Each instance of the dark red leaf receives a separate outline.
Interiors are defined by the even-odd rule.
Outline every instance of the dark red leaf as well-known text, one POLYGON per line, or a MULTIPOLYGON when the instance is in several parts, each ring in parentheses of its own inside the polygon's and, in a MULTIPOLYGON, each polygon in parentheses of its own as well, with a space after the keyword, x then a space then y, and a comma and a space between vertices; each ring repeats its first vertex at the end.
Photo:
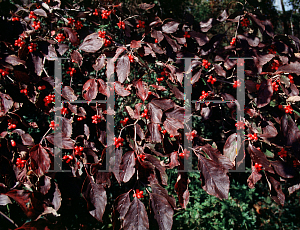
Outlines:
POLYGON ((76 50, 73 50, 70 56, 72 61, 76 63, 80 66, 82 65, 83 59, 82 55, 76 50))
POLYGON ((103 185, 94 183, 93 180, 90 180, 90 187, 89 194, 90 202, 93 204, 94 208, 93 210, 89 211, 90 214, 99 221, 102 222, 102 218, 104 213, 107 202, 107 198, 105 189, 104 189, 103 185))
POLYGON ((151 202, 152 209, 154 213, 154 217, 157 221, 160 230, 170 230, 172 229, 173 221, 173 217, 174 211, 169 203, 165 197, 155 193, 149 193, 151 202))
POLYGON ((166 164, 162 163, 163 166, 167 168, 172 169, 180 164, 178 160, 178 152, 174 151, 175 152, 172 152, 169 159, 169 163, 166 164))
POLYGON ((156 99, 152 99, 151 102, 152 103, 163 110, 163 111, 170 110, 168 109, 174 108, 175 104, 171 99, 165 99, 160 98, 156 99))
POLYGON ((44 66, 43 62, 43 58, 41 54, 42 53, 31 53, 33 64, 34 62, 35 72, 38 76, 42 76, 41 75, 43 71, 44 66))
POLYGON ((118 93, 118 95, 123 97, 126 96, 130 95, 130 91, 126 90, 122 85, 121 83, 116 81, 114 85, 115 91, 117 95, 118 93))
POLYGON ((276 180, 274 176, 268 173, 267 174, 267 178, 269 183, 270 193, 271 191, 271 196, 275 202, 284 206, 285 198, 285 196, 281 188, 281 186, 279 180, 276 180))
POLYGON ((99 85, 98 92, 106 96, 109 96, 110 94, 110 90, 109 92, 108 87, 106 83, 107 82, 105 82, 101 79, 97 79, 99 85))
POLYGON ((156 53, 160 54, 164 54, 166 52, 160 48, 157 44, 151 43, 147 43, 148 46, 156 53))
POLYGON ((139 3, 139 8, 144 10, 148 10, 153 8, 155 5, 155 4, 141 3, 140 5, 139 3))
POLYGON ((294 73, 298 75, 300 75, 300 62, 296 61, 297 62, 291 62, 291 63, 287 65, 279 66, 278 70, 276 71, 279 72, 294 73))
POLYGON ((144 82, 140 80, 135 84, 135 86, 137 89, 137 96, 143 100, 144 102, 148 97, 148 87, 147 83, 144 82))
POLYGON ((124 55, 120 58, 119 58, 117 63, 116 70, 119 82, 122 83, 126 80, 129 75, 130 71, 130 61, 128 55, 126 55, 128 54, 124 55))
POLYGON ((106 58, 105 54, 101 54, 96 60, 95 64, 93 64, 92 68, 93 66, 94 70, 98 71, 100 70, 105 66, 106 62, 106 58))
POLYGON ((34 172, 39 176, 41 176, 43 175, 49 170, 50 166, 50 158, 48 152, 39 144, 34 146, 30 149, 29 155, 31 160, 31 167, 34 172))
POLYGON ((129 208, 130 204, 130 199, 129 192, 122 194, 117 197, 115 201, 115 209, 119 212, 120 216, 120 219, 123 220, 129 208))
POLYGON ((168 82, 167 83, 170 88, 170 89, 174 94, 176 98, 180 100, 184 100, 185 98, 184 93, 180 91, 177 87, 168 82))
POLYGON ((220 66, 222 65, 216 64, 213 65, 215 69, 215 71, 219 76, 226 77, 226 71, 220 66))
POLYGON ((262 174, 258 172, 254 166, 252 166, 252 172, 250 176, 249 176, 247 180, 248 186, 248 187, 252 189, 255 188, 255 184, 262 178, 262 174))
POLYGON ((145 230, 149 229, 149 222, 146 210, 144 205, 136 196, 131 203, 127 212, 124 218, 123 225, 124 230, 145 230))
POLYGON ((123 155, 120 166, 120 178, 122 182, 128 182, 134 174, 135 172, 135 155, 133 151, 128 151, 123 155))
POLYGON ((156 39, 157 39, 158 43, 162 41, 164 38, 163 33, 160 31, 159 31, 152 29, 151 36, 152 37, 156 39))
POLYGON ((185 209, 189 201, 189 196, 188 185, 190 181, 189 180, 187 176, 187 173, 178 173, 178 176, 177 181, 175 185, 175 190, 178 196, 179 204, 185 209))
POLYGON ((209 194, 217 197, 221 199, 227 199, 228 197, 229 187, 230 183, 229 178, 227 174, 227 171, 216 162, 212 160, 206 158, 199 154, 198 157, 198 168, 201 172, 202 176, 204 177, 204 181, 202 181, 203 185, 202 186, 205 191, 209 194))
POLYGON ((182 107, 177 106, 173 111, 165 113, 168 118, 170 118, 175 119, 179 121, 183 124, 184 123, 185 109, 182 107))
MULTIPOLYGON (((58 141, 58 143, 56 143, 56 145, 58 148, 67 149, 74 149, 75 144, 73 140, 70 138, 66 137, 62 137, 61 141, 58 141)), ((50 143, 54 145, 54 134, 50 134, 46 136, 46 138, 50 143)))
POLYGON ((195 74, 194 74, 191 80, 191 84, 193 85, 194 83, 198 82, 201 76, 202 68, 195 74))
POLYGON ((209 40, 207 36, 206 35, 199 32, 194 31, 190 31, 189 34, 191 37, 195 39, 199 46, 203 46, 208 43, 209 40))
POLYGON ((290 165, 285 162, 278 160, 274 161, 271 162, 271 163, 276 173, 280 176, 284 178, 292 178, 296 176, 297 174, 294 168, 290 165))
POLYGON ((167 184, 168 180, 168 177, 165 171, 165 167, 162 166, 159 160, 159 159, 154 156, 149 154, 145 154, 147 160, 152 163, 159 172, 160 174, 161 181, 163 185, 167 185, 168 183, 167 184))
POLYGON ((75 46, 79 44, 79 40, 78 38, 77 31, 76 33, 73 29, 66 27, 62 27, 67 34, 69 39, 72 44, 73 45, 75 46))
POLYGON ((179 25, 179 23, 174 21, 171 21, 167 23, 162 26, 162 32, 167 33, 174 33, 177 29, 179 25))
POLYGON ((201 30, 202 32, 206 32, 212 27, 213 19, 214 18, 211 18, 206 21, 201 21, 200 24, 201 30))
POLYGON ((92 100, 96 98, 98 92, 98 88, 97 81, 94 79, 89 79, 83 86, 82 92, 83 94, 84 99, 88 101, 92 100))
POLYGON ((145 135, 143 131, 143 130, 139 124, 136 124, 136 131, 141 140, 144 140, 145 139, 145 135))
POLYGON ((164 127, 168 132, 171 135, 175 136, 179 135, 178 131, 177 130, 179 129, 183 129, 184 127, 184 125, 182 123, 175 119, 171 118, 167 118, 164 122, 164 127))
POLYGON ((130 44, 130 48, 134 49, 142 47, 141 46, 141 41, 132 40, 130 44))
POLYGON ((180 50, 181 46, 179 45, 172 39, 167 35, 165 34, 163 34, 169 44, 172 48, 174 52, 176 52, 180 50))
POLYGON ((224 155, 229 158, 229 159, 233 164, 234 163, 238 152, 239 152, 241 145, 241 139, 240 135, 237 135, 237 133, 232 133, 227 139, 224 146, 223 151, 224 155))
POLYGON ((66 100, 73 101, 77 100, 77 97, 79 96, 76 96, 74 90, 69 86, 63 86, 62 89, 62 97, 66 99, 66 100))
POLYGON ((285 139, 287 147, 288 146, 292 146, 299 147, 300 135, 300 131, 297 125, 291 117, 290 115, 285 114, 281 119, 281 130, 285 139))
POLYGON ((150 102, 148 105, 149 112, 148 113, 150 114, 151 122, 155 123, 159 123, 160 125, 163 113, 161 109, 154 104, 155 103, 150 102))
POLYGON ((271 99, 273 95, 273 92, 272 79, 268 79, 267 81, 263 81, 259 89, 257 101, 257 108, 261 108, 265 106, 270 103, 271 99))
POLYGON ((243 35, 239 34, 241 35, 237 35, 237 39, 242 40, 240 41, 245 41, 243 40, 248 41, 246 42, 250 45, 248 46, 257 47, 260 42, 259 38, 257 37, 252 36, 248 35, 248 36, 243 35))
POLYGON ((217 21, 222 22, 226 20, 228 17, 228 15, 225 9, 219 16, 218 15, 217 21))
POLYGON ((103 45, 104 44, 104 40, 103 39, 99 37, 97 32, 94 33, 89 35, 85 38, 83 42, 79 47, 78 49, 86 52, 93 53, 97 52, 103 45))
POLYGON ((42 16, 43 17, 47 17, 47 14, 43 9, 39 8, 41 9, 36 9, 33 11, 35 15, 42 16))
POLYGON ((57 51, 61 56, 66 52, 69 48, 67 44, 63 44, 59 43, 56 45, 58 46, 57 51))
POLYGON ((151 123, 149 124, 148 125, 148 129, 150 133, 150 142, 160 143, 162 141, 162 137, 160 132, 158 128, 158 125, 160 124, 151 123))
POLYGON ((271 165, 271 163, 267 158, 265 154, 256 148, 250 143, 249 142, 248 151, 250 155, 250 156, 254 163, 261 164, 264 170, 269 172, 271 173, 275 173, 271 165))
POLYGON ((267 121, 265 126, 263 128, 262 126, 262 131, 263 133, 259 136, 262 138, 267 138, 276 137, 278 133, 276 128, 272 122, 271 121, 267 121))
POLYGON ((18 57, 14 55, 10 55, 5 58, 5 62, 6 62, 14 66, 21 65, 21 64, 25 66, 26 62, 23 60, 22 60, 18 57))
MULTIPOLYGON (((106 154, 106 157, 110 157, 109 162, 109 170, 111 173, 112 171, 115 176, 115 177, 119 184, 121 183, 120 173, 119 171, 121 162, 122 154, 123 153, 121 148, 117 148, 119 149, 116 149, 114 154, 112 155, 114 156, 108 156, 110 155, 106 154)), ((108 152, 108 148, 115 148, 115 146, 111 146, 106 149, 106 153, 108 152)))

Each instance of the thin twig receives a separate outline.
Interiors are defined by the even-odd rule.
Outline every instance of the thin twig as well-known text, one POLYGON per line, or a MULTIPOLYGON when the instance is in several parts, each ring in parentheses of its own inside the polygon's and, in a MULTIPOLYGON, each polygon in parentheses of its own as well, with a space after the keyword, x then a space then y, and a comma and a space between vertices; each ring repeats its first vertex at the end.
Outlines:
POLYGON ((0 210, 0 214, 10 222, 16 227, 18 228, 18 225, 11 219, 2 212, 0 210))

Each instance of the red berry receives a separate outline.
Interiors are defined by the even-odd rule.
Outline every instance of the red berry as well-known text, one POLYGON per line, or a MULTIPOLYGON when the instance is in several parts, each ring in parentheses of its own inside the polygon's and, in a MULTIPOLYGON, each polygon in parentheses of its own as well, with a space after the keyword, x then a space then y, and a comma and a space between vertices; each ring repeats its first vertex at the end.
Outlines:
POLYGON ((14 147, 16 146, 16 142, 13 140, 11 140, 11 146, 14 147))

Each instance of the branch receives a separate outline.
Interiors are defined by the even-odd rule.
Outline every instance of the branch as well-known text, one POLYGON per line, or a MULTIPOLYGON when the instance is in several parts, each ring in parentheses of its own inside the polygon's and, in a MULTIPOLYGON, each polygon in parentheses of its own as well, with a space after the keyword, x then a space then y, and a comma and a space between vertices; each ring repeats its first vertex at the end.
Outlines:
POLYGON ((2 212, 0 210, 0 214, 10 222, 16 227, 18 228, 18 225, 11 219, 2 212))

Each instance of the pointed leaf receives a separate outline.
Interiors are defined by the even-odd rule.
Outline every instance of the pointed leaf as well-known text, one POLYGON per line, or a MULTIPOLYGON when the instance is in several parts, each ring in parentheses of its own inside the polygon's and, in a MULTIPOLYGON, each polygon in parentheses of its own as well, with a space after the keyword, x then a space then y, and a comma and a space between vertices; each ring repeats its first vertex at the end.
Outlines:
POLYGON ((122 83, 126 80, 129 75, 130 71, 130 63, 128 55, 126 55, 128 54, 124 55, 120 58, 119 58, 117 63, 116 70, 119 82, 122 83))
POLYGON ((171 21, 167 23, 162 26, 162 32, 167 33, 174 33, 177 29, 179 25, 179 23, 174 21, 171 21))
POLYGON ((42 176, 43 175, 49 170, 50 166, 50 158, 48 152, 39 144, 37 145, 36 145, 30 149, 29 154, 31 161, 31 167, 32 169, 38 176, 42 176))
POLYGON ((129 181, 134 174, 135 172, 135 155, 133 151, 128 151, 123 155, 120 166, 120 177, 121 181, 125 183, 129 181))
POLYGON ((98 88, 97 81, 94 79, 89 79, 83 86, 82 92, 83 94, 84 99, 88 101, 92 100, 96 98, 98 92, 98 88))

